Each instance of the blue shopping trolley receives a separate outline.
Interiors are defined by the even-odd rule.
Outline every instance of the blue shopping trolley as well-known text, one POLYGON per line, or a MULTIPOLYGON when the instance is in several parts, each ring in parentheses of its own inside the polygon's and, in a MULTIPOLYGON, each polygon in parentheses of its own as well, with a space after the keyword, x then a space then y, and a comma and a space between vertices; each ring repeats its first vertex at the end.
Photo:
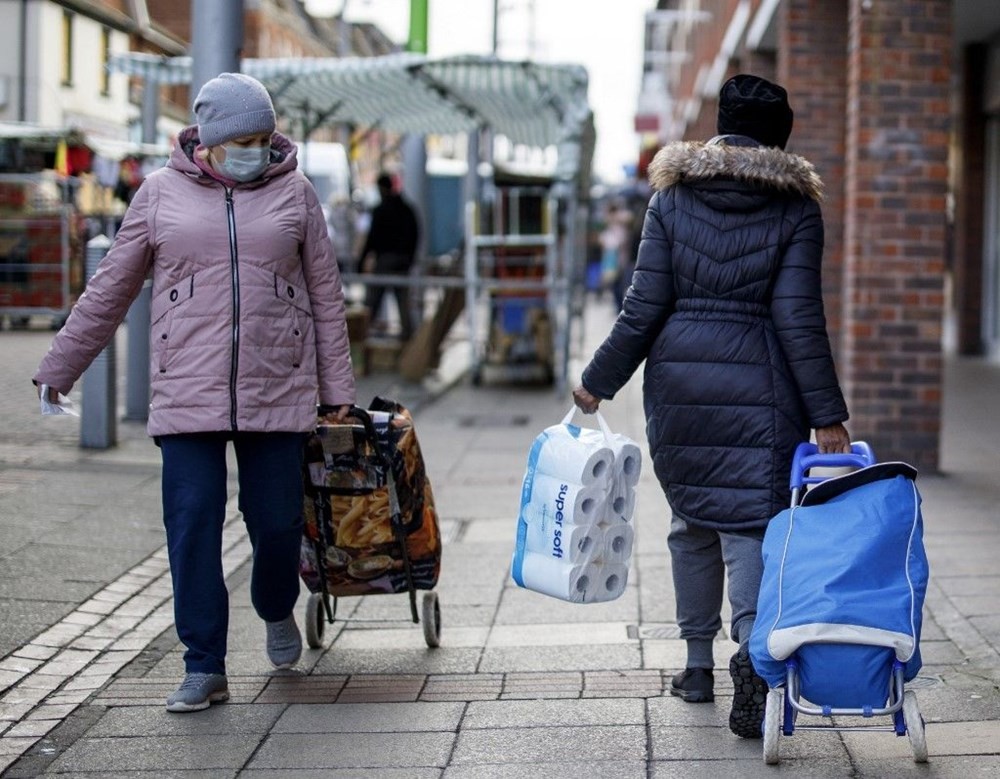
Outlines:
POLYGON ((921 667, 919 644, 922 608, 929 570, 922 542, 922 520, 914 467, 902 462, 877 463, 868 443, 855 442, 850 454, 820 454, 815 444, 801 443, 794 454, 790 482, 792 493, 791 506, 771 520, 764 541, 764 574, 750 649, 755 669, 770 685, 763 726, 764 763, 779 763, 779 737, 793 735, 797 729, 845 731, 889 731, 909 738, 915 762, 928 760, 924 724, 914 692, 904 688, 921 667), (831 718, 836 717, 891 717, 891 724, 842 725, 831 718), (797 725, 799 714, 830 719, 829 724, 797 725), (824 476, 813 469, 846 469, 850 472, 824 476))

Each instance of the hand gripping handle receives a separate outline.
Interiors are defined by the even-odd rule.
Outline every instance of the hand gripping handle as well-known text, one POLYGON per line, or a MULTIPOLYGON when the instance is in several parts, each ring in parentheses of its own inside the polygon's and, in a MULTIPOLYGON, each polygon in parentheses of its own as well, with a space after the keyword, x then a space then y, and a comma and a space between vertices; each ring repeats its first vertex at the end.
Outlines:
POLYGON ((874 464, 876 460, 872 449, 867 442, 859 441, 851 443, 851 453, 820 454, 816 444, 809 442, 800 443, 795 451, 791 470, 790 487, 794 490, 801 489, 803 485, 822 482, 829 477, 808 476, 810 469, 818 467, 845 467, 860 468, 874 464))

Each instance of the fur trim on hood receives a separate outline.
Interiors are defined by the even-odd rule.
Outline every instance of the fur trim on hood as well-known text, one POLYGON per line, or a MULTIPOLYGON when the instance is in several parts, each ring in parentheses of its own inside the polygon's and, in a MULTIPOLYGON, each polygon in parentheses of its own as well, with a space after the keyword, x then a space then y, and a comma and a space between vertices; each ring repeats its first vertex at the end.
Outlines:
POLYGON ((654 189, 661 190, 678 183, 691 183, 716 179, 729 179, 763 187, 793 192, 818 201, 822 200, 823 184, 813 166, 804 158, 774 147, 730 145, 724 143, 676 142, 664 147, 656 154, 649 167, 648 178, 654 189))

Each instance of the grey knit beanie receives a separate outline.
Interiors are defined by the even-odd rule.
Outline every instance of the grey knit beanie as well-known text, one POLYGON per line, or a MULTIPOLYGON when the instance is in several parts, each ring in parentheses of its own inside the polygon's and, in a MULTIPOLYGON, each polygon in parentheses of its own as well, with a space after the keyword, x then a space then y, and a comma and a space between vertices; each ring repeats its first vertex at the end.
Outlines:
POLYGON ((216 146, 237 138, 276 131, 276 120, 272 101, 265 87, 254 78, 241 73, 223 73, 204 84, 195 99, 193 108, 198 124, 199 140, 205 146, 216 146))

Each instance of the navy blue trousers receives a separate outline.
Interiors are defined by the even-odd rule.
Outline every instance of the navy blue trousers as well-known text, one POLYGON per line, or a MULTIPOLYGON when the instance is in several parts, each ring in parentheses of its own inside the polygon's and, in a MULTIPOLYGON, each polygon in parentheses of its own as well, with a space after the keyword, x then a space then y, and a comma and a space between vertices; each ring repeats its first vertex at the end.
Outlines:
POLYGON ((251 601, 258 615, 266 621, 279 621, 291 614, 299 592, 298 566, 302 533, 303 490, 302 475, 304 433, 208 433, 164 436, 159 438, 162 455, 162 502, 174 596, 175 623, 179 639, 187 648, 184 656, 186 672, 225 673, 229 604, 222 563, 222 535, 227 497, 227 445, 232 440, 237 462, 239 489, 238 503, 252 546, 251 601))

